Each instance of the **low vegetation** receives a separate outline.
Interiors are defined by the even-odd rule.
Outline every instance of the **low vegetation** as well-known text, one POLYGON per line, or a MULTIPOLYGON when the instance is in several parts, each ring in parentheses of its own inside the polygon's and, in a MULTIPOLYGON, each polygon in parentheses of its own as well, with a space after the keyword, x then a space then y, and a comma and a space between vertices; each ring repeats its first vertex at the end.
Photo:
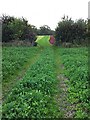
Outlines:
MULTIPOLYGON (((13 76, 16 73, 12 70, 16 69, 17 71, 17 66, 21 71, 22 67, 22 63, 24 62, 28 63, 28 60, 30 60, 30 57, 33 58, 33 55, 37 53, 37 49, 40 49, 41 53, 39 54, 41 54, 38 58, 35 63, 30 66, 28 66, 25 72, 25 75, 22 76, 20 81, 14 82, 14 85, 5 99, 4 103, 3 101, 2 118, 4 119, 6 118, 11 119, 18 118, 16 119, 23 118, 52 118, 63 118, 64 116, 61 110, 56 102, 56 98, 55 95, 57 95, 58 91, 57 84, 59 84, 56 77, 56 74, 62 74, 66 76, 67 80, 65 84, 66 84, 68 92, 67 93, 67 102, 74 106, 74 114, 73 118, 89 118, 90 104, 89 99, 89 95, 90 89, 89 89, 88 68, 88 53, 87 48, 55 48, 56 50, 54 51, 53 47, 48 47, 40 48, 36 47, 36 48, 21 47, 17 47, 13 50, 18 52, 16 52, 17 57, 14 57, 17 59, 8 58, 6 56, 7 64, 6 65, 8 69, 5 69, 8 76, 7 75, 8 79, 11 73, 13 72, 13 76), (59 56, 58 59, 60 59, 60 64, 62 63, 63 67, 64 65, 64 70, 60 73, 59 70, 59 64, 56 57, 53 57, 55 53, 55 56, 59 56), (19 65, 18 61, 19 61, 20 59, 20 64, 18 67, 16 63, 16 65, 12 67, 12 63, 14 63, 16 60, 19 65), (56 64, 58 64, 58 71, 55 66, 57 66, 56 64), (23 56, 22 57, 22 59, 21 60, 19 55, 23 56), (12 61, 11 62, 7 61, 10 59, 12 61), (22 49, 23 50, 22 54, 21 53, 22 49), (57 51, 56 52, 56 53, 53 52, 57 51), (33 53, 32 54, 32 55, 29 54, 33 53), (57 61, 57 63, 54 62, 57 61)), ((5 66, 5 56, 9 55, 14 55, 14 52, 10 52, 12 48, 8 47, 2 48, 7 51, 5 55, 5 52, 4 55, 3 62, 5 66)), ((6 74, 3 74, 3 83, 7 83, 7 81, 5 81, 5 78, 6 74)), ((13 79, 12 82, 13 84, 13 79)))
POLYGON ((14 88, 12 90, 8 96, 3 106, 3 112, 2 116, 3 120, 5 118, 12 119, 17 118, 15 119, 24 118, 33 118, 57 118, 61 117, 60 114, 58 107, 54 99, 54 96, 56 92, 56 84, 57 82, 54 73, 54 61, 53 50, 49 48, 46 48, 41 55, 37 62, 30 67, 27 71, 25 75, 22 80, 18 82, 14 88))
POLYGON ((22 75, 22 70, 24 74, 24 72, 28 67, 29 66, 36 60, 33 59, 37 59, 37 56, 40 55, 41 51, 41 49, 40 48, 26 47, 3 47, 2 54, 3 54, 2 63, 2 67, 3 79, 2 83, 3 87, 3 97, 5 97, 5 95, 12 86, 17 80, 15 82, 16 77, 21 73, 22 75))
POLYGON ((61 59, 62 63, 64 66, 65 67, 64 74, 68 79, 68 83, 67 81, 68 87, 68 92, 69 92, 68 96, 68 100, 69 100, 71 104, 76 106, 75 111, 76 111, 75 116, 75 118, 84 118, 84 117, 88 118, 90 110, 90 105, 89 96, 90 90, 89 86, 88 69, 88 49, 86 48, 63 48, 59 50, 60 52, 61 59))
POLYGON ((34 25, 29 24, 27 20, 23 18, 18 18, 7 16, 2 16, 2 40, 3 44, 2 51, 3 56, 2 59, 2 70, 3 78, 2 82, 3 94, 2 98, 3 102, 2 107, 2 119, 22 119, 20 118, 28 119, 32 119, 37 118, 35 119, 48 118, 64 118, 66 114, 62 113, 62 108, 65 105, 58 105, 64 103, 65 103, 66 108, 63 108, 63 111, 65 111, 67 107, 71 108, 71 105, 74 107, 73 112, 73 118, 83 118, 87 119, 90 118, 90 98, 89 94, 90 92, 89 83, 89 78, 88 74, 90 74, 88 70, 88 50, 86 47, 88 44, 88 39, 87 32, 88 27, 87 20, 80 19, 74 22, 71 18, 64 16, 57 26, 55 31, 51 30, 49 26, 45 25, 41 26, 38 30, 34 25), (58 94, 62 102, 65 98, 65 101, 61 103, 56 101, 58 94), (13 45, 10 48, 10 42, 13 45), (70 106, 66 106, 69 102, 70 106), (60 77, 64 76, 62 80, 60 77), (64 93, 65 88, 67 91, 64 93), (35 47, 29 47, 31 46, 37 46, 35 47), (57 88, 57 86, 60 87, 61 88, 57 88), (23 46, 21 45, 26 44, 23 46), (53 38, 53 40, 50 39, 53 38), (58 92, 61 91, 61 93, 58 92), (63 96, 66 95, 66 97, 63 96), (63 71, 62 69, 63 66, 63 71))

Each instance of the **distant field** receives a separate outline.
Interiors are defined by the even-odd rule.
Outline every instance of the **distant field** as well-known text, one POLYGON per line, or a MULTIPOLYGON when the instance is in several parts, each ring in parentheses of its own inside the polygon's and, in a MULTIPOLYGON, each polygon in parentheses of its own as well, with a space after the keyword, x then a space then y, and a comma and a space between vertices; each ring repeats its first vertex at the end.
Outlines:
POLYGON ((50 36, 38 36, 36 41, 38 44, 38 46, 52 46, 49 41, 50 40, 50 36))

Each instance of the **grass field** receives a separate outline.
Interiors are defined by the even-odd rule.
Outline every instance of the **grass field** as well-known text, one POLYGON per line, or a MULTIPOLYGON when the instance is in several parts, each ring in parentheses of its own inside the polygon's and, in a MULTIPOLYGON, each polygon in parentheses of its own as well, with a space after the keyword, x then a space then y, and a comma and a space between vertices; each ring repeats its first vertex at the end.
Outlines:
POLYGON ((38 46, 42 46, 43 47, 48 46, 52 46, 49 41, 50 37, 51 36, 38 36, 36 41, 38 44, 38 46))
POLYGON ((10 119, 14 119, 14 118, 18 119, 22 118, 27 119, 33 118, 31 119, 38 118, 36 119, 45 118, 55 118, 53 119, 60 118, 90 118, 89 112, 90 110, 90 104, 89 97, 90 89, 88 85, 88 52, 87 48, 72 48, 42 47, 43 46, 49 46, 48 42, 49 36, 39 36, 37 40, 38 44, 40 44, 41 47, 9 47, 3 47, 3 78, 2 82, 3 86, 4 96, 2 111, 2 115, 3 119, 7 118, 10 119))

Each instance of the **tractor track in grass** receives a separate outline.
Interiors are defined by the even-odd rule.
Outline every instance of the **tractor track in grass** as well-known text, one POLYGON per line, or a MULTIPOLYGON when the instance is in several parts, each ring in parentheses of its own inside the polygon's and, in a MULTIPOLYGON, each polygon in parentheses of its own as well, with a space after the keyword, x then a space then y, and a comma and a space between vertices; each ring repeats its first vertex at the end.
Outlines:
POLYGON ((58 106, 57 105, 55 100, 54 102, 54 98, 53 98, 56 92, 55 87, 56 89, 56 84, 57 82, 54 73, 54 61, 53 50, 50 48, 46 49, 46 47, 43 53, 42 53, 40 58, 33 66, 29 68, 25 76, 21 82, 20 80, 20 84, 17 84, 16 88, 13 88, 12 92, 11 92, 6 101, 6 102, 3 106, 3 115, 2 113, 3 118, 10 116, 7 118, 12 118, 16 117, 18 118, 22 117, 26 119, 26 118, 30 118, 34 119, 34 118, 38 119, 45 118, 60 118, 58 106), (13 105, 9 108, 10 104, 12 104, 13 101, 13 105), (15 114, 12 116, 13 112, 15 114), (21 112, 19 111, 24 110, 21 112))
POLYGON ((70 103, 68 100, 68 93, 69 95, 68 90, 68 85, 67 84, 68 78, 65 77, 63 73, 64 67, 61 62, 60 59, 58 52, 58 48, 55 48, 54 50, 56 54, 55 55, 56 70, 56 77, 58 78, 56 78, 58 81, 57 90, 58 88, 58 94, 56 96, 56 100, 58 104, 60 110, 63 115, 63 118, 74 118, 75 112, 75 108, 76 106, 75 105, 70 103))
POLYGON ((68 79, 62 74, 61 74, 57 76, 57 78, 59 82, 58 86, 60 90, 60 94, 57 96, 57 100, 60 106, 58 107, 60 107, 60 111, 62 111, 64 115, 63 117, 66 118, 73 118, 75 114, 75 105, 68 102, 68 87, 66 83, 66 82, 68 79))
MULTIPOLYGON (((12 78, 15 80, 9 80, 11 81, 7 84, 5 84, 4 88, 5 86, 5 90, 2 85, 2 94, 3 92, 2 97, 1 99, 2 103, 6 100, 7 96, 11 90, 20 79, 21 81, 29 67, 33 65, 31 64, 34 64, 38 59, 42 51, 41 49, 41 51, 28 60, 27 64, 26 62, 25 64, 22 68, 22 71, 20 71, 17 73, 17 77, 12 78)), ((15 76, 16 76, 16 75, 15 74, 15 76)))

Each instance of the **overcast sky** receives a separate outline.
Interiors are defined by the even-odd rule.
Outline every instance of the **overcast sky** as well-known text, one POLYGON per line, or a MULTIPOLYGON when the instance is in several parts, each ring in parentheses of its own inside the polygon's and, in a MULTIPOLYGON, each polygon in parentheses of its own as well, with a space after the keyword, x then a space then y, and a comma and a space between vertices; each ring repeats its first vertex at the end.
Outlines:
POLYGON ((70 17, 74 20, 81 18, 86 19, 88 18, 88 1, 90 0, 0 0, 0 15, 4 14, 17 17, 22 17, 22 16, 28 20, 30 24, 35 25, 37 28, 43 25, 47 25, 50 26, 51 29, 55 29, 57 25, 57 24, 61 19, 64 15, 68 15, 70 17))

